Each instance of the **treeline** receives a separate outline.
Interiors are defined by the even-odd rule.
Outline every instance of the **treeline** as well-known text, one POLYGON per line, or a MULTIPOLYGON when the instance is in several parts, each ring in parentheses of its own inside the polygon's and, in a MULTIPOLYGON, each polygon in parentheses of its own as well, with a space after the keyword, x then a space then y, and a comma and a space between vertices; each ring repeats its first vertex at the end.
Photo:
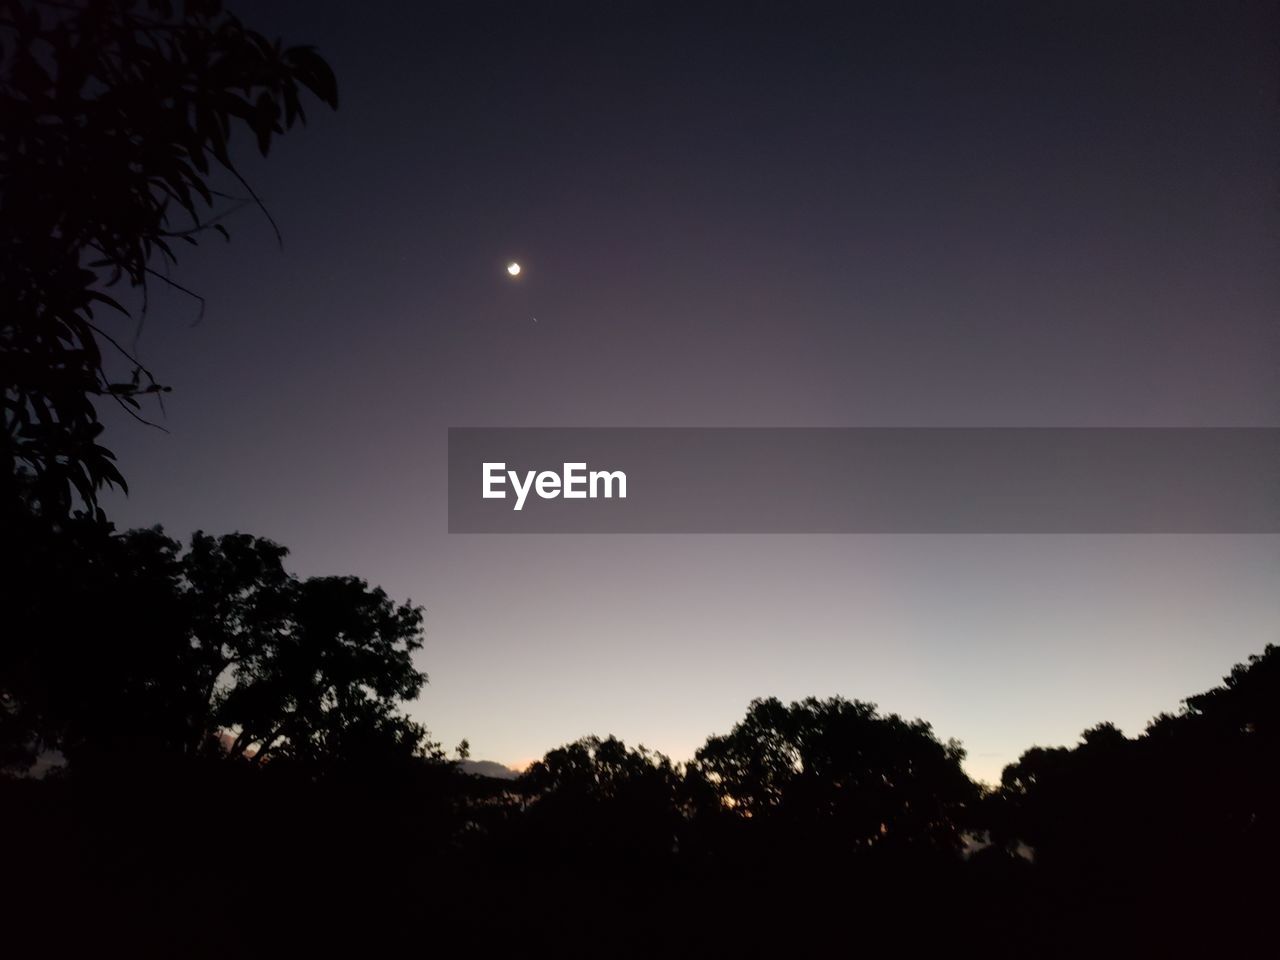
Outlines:
POLYGON ((441 922, 481 953, 535 944, 561 953, 714 955, 877 945, 909 952, 968 944, 1009 956, 1183 954, 1262 942, 1276 888, 1280 794, 1280 653, 1272 646, 1132 739, 1106 723, 1085 731, 1077 746, 1029 749, 992 790, 973 783, 962 770, 963 748, 930 728, 853 699, 756 700, 729 733, 711 736, 688 764, 610 737, 589 737, 550 751, 513 782, 469 775, 402 712, 427 680, 411 659, 422 643, 422 612, 353 577, 297 578, 284 570, 285 549, 251 535, 196 536, 185 546, 152 529, 121 534, 83 516, 51 525, 34 520, 4 547, 5 635, 0 671, 5 899, 17 928, 55 956, 111 941, 145 954, 225 956, 331 947, 342 932, 364 944, 438 937, 441 922), (61 763, 41 778, 29 774, 53 756, 61 763))

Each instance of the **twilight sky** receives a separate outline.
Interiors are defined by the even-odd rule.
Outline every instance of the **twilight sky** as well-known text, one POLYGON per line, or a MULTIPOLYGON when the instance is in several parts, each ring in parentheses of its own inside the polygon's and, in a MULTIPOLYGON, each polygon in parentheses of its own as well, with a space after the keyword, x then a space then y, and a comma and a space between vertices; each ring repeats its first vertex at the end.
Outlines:
POLYGON ((245 3, 241 4, 257 30, 318 46, 338 74, 342 109, 281 140, 264 164, 245 153, 245 170, 286 236, 282 252, 261 217, 246 209, 229 220, 234 240, 191 251, 174 277, 208 297, 203 323, 183 298, 156 292, 140 355, 173 388, 162 434, 110 416, 108 434, 133 493, 108 503, 120 527, 161 523, 174 535, 242 530, 286 543, 299 575, 354 573, 427 607, 426 691, 413 711, 448 747, 467 736, 475 756, 518 765, 584 733, 614 734, 687 759, 708 734, 727 731, 753 697, 846 694, 929 722, 970 749, 969 772, 990 781, 1027 746, 1073 742, 1083 727, 1111 719, 1131 734, 1280 635, 1280 538, 1265 536, 451 536, 446 533, 447 426, 1280 426, 1277 248, 1280 60, 1274 4, 1230 2, 854 3, 245 3), (503 269, 511 258, 526 265, 517 283, 503 269))

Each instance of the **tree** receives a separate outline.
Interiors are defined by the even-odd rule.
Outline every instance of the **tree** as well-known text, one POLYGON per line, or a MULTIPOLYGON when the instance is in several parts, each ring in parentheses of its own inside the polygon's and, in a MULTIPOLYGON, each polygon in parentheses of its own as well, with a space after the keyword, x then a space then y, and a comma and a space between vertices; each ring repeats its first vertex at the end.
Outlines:
POLYGON ((213 714, 218 729, 239 731, 228 751, 234 756, 251 756, 255 763, 270 755, 300 760, 337 760, 416 755, 422 748, 426 730, 398 712, 398 705, 417 697, 427 677, 413 666, 412 654, 421 647, 422 608, 392 603, 384 592, 355 577, 322 577, 288 583, 282 621, 268 632, 252 633, 229 665, 225 692, 218 695, 213 714))
POLYGON ((312 763, 440 755, 423 728, 400 713, 401 705, 417 696, 427 678, 412 662, 422 643, 422 608, 392 602, 383 591, 353 577, 296 578, 283 570, 284 547, 243 533, 214 537, 196 532, 187 551, 157 528, 107 536, 95 522, 83 520, 42 541, 15 590, 8 641, 0 652, 0 698, 10 761, 29 760, 34 749, 62 750, 71 764, 130 756, 216 756, 258 765, 275 759, 312 763))
POLYGON ((785 705, 775 698, 752 701, 746 716, 728 735, 711 737, 697 753, 693 769, 717 804, 717 812, 787 839, 788 843, 807 843, 838 856, 874 847, 909 846, 950 851, 958 849, 969 806, 977 799, 977 790, 959 766, 965 753, 957 742, 940 743, 927 723, 880 715, 873 704, 836 697, 823 700, 811 698, 785 705))
POLYGON ((1131 896, 1173 895, 1187 877, 1229 876, 1247 878, 1268 871, 1280 846, 1280 822, 1274 812, 1280 804, 1280 753, 1276 722, 1280 691, 1280 648, 1272 646, 1235 667, 1220 686, 1185 699, 1181 712, 1157 716, 1140 736, 1128 739, 1110 723, 1087 729, 1075 747, 1031 748, 1003 772, 994 836, 1007 848, 1021 840, 1034 848, 1038 865, 1098 889, 1107 888, 1131 896))
POLYGON ((989 825, 993 841, 1010 851, 1022 842, 1031 846, 1039 863, 1048 861, 1052 869, 1062 857, 1099 862, 1113 855, 1142 829, 1143 804, 1135 801, 1132 787, 1146 775, 1136 766, 1142 758, 1137 744, 1108 722, 1085 730, 1077 747, 1033 747, 1003 770, 1000 788, 990 809, 994 820, 989 825))
POLYGON ((548 842, 557 853, 589 852, 594 855, 615 855, 670 856, 682 821, 678 801, 680 778, 669 757, 642 747, 632 749, 613 736, 602 739, 592 735, 550 751, 521 775, 517 785, 527 804, 524 826, 537 842, 548 842))
POLYGON ((304 121, 303 89, 336 108, 337 86, 327 63, 309 47, 284 47, 247 28, 214 0, 0 0, 0 251, 0 378, 5 426, 0 435, 0 505, 7 514, 23 503, 55 518, 68 515, 77 497, 92 509, 104 484, 126 486, 109 450, 98 442, 102 429, 94 402, 112 401, 138 416, 141 399, 166 391, 121 337, 108 332, 97 310, 130 313, 107 289, 123 283, 141 293, 138 330, 147 313, 147 289, 152 280, 185 290, 166 274, 180 243, 195 243, 209 231, 228 236, 222 218, 245 201, 261 204, 232 161, 231 140, 237 126, 250 134, 265 157, 275 136, 304 121), (239 201, 224 186, 246 195, 239 201))

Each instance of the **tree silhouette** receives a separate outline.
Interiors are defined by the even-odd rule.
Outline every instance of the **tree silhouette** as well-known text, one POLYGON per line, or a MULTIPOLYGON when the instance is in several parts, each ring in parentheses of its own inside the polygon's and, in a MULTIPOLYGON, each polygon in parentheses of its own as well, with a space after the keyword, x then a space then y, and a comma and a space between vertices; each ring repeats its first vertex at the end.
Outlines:
POLYGON ((668 757, 641 747, 633 749, 612 736, 603 739, 591 736, 552 750, 522 773, 517 785, 526 803, 525 835, 542 848, 548 845, 563 855, 578 855, 588 852, 595 856, 666 856, 672 853, 682 819, 678 805, 679 775, 668 757))
POLYGON ((730 818, 763 825, 789 842, 809 842, 840 857, 876 846, 913 846, 950 851, 958 850, 969 807, 977 798, 977 790, 959 766, 965 754, 957 742, 940 743, 927 723, 880 715, 873 704, 836 697, 823 700, 811 698, 785 705, 775 698, 752 701, 745 718, 726 735, 711 737, 697 753, 692 773, 704 782, 703 794, 715 797, 717 809, 730 818))
POLYGON ((391 756, 412 756, 421 750, 426 730, 397 712, 399 703, 415 699, 427 677, 413 666, 412 653, 421 647, 422 609, 392 603, 383 591, 353 577, 323 577, 288 583, 282 623, 270 631, 252 636, 250 649, 242 649, 233 664, 227 691, 220 696, 213 713, 219 729, 239 731, 229 750, 234 757, 251 753, 254 763, 269 755, 304 760, 365 759, 378 752, 391 756))
POLYGON ((1276 732, 1276 705, 1280 700, 1280 649, 1269 645, 1264 652, 1235 667, 1221 686, 1186 699, 1180 713, 1157 716, 1140 736, 1128 739, 1109 723, 1094 726, 1071 748, 1031 748, 1005 770, 991 819, 993 839, 1006 850, 1018 841, 1032 846, 1038 875, 1052 882, 1066 909, 1094 909, 1094 928, 1129 928, 1133 917, 1156 913, 1179 918, 1176 926, 1166 924, 1141 932, 1142 947, 1166 952, 1237 951, 1242 943, 1255 941, 1268 912, 1276 859, 1280 854, 1280 760, 1276 732))
POLYGON ((392 602, 383 591, 353 577, 295 578, 282 568, 287 550, 267 540, 242 534, 213 537, 197 532, 188 551, 158 528, 111 536, 86 519, 45 540, 26 567, 0 668, 10 759, 30 758, 32 748, 60 749, 72 763, 128 753, 227 757, 259 765, 270 758, 315 763, 439 754, 422 727, 399 713, 401 704, 416 697, 427 677, 413 665, 413 653, 422 647, 422 609, 392 602))
POLYGON ((1144 805, 1133 796, 1132 785, 1144 775, 1134 765, 1140 761, 1136 745, 1111 724, 1103 723, 1084 731, 1077 747, 1032 748, 1003 770, 992 839, 1009 849, 1022 842, 1034 849, 1037 860, 1054 869, 1065 860, 1074 870, 1091 861, 1099 863, 1133 841, 1143 829, 1144 805))
POLYGON ((3 391, 4 430, 0 434, 0 503, 7 515, 21 498, 53 517, 68 515, 77 496, 92 508, 103 484, 125 485, 109 450, 102 446, 95 399, 110 399, 137 415, 140 399, 165 390, 122 337, 109 332, 96 310, 129 311, 105 290, 122 282, 142 292, 138 329, 146 315, 149 280, 184 289, 166 275, 179 243, 196 243, 204 232, 227 233, 221 220, 232 208, 258 199, 239 173, 230 152, 233 130, 242 126, 265 156, 274 136, 305 120, 301 98, 303 88, 336 108, 337 88, 329 66, 310 47, 284 47, 247 28, 215 0, 59 0, 8 0, 0 4, 0 252, 0 387, 3 391))

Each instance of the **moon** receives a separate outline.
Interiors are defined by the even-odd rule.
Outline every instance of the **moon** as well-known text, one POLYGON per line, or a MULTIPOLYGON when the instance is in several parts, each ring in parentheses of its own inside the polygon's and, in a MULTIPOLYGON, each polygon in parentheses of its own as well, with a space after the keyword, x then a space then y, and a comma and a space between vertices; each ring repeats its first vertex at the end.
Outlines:
POLYGON ((510 276, 515 277, 521 273, 522 269, 521 265, 517 262, 513 261, 507 265, 506 271, 510 276))

